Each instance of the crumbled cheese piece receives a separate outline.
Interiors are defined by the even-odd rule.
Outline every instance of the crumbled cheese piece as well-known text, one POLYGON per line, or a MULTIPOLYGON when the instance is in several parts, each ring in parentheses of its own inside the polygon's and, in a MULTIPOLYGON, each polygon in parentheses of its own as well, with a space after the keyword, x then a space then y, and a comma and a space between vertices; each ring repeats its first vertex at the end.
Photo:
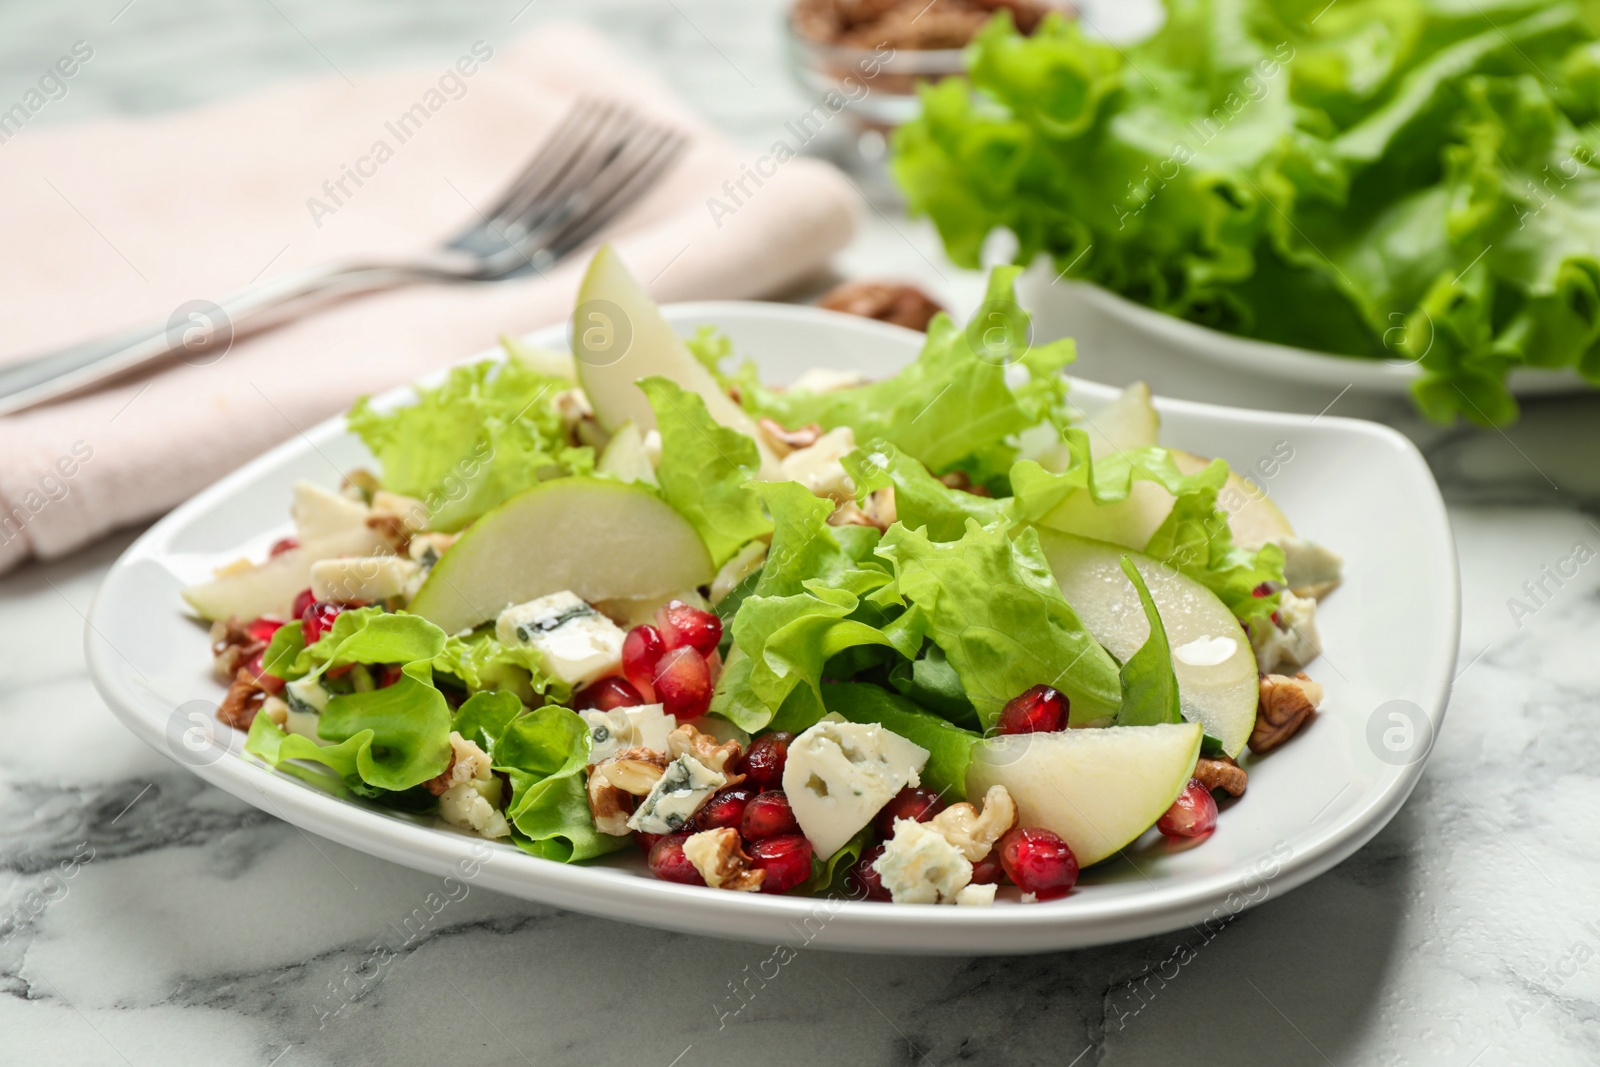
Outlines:
POLYGON ((919 773, 929 757, 928 751, 879 725, 822 720, 798 736, 790 744, 782 782, 796 819, 819 857, 830 857, 864 826, 903 788, 919 784, 919 773))
POLYGON ((957 893, 955 903, 962 906, 992 906, 996 896, 997 886, 993 884, 968 884, 957 893))
POLYGON ((1250 635, 1260 671, 1268 674, 1281 664, 1287 663, 1297 667, 1306 665, 1320 653, 1320 643, 1315 620, 1317 603, 1314 599, 1297 596, 1288 589, 1280 592, 1280 605, 1276 614, 1278 621, 1252 624, 1250 635))
POLYGON ((408 585, 420 570, 420 565, 410 559, 390 555, 384 556, 348 557, 324 560, 311 564, 310 581, 313 596, 318 600, 346 603, 359 602, 380 602, 404 593, 408 585))
POLYGON ((850 500, 854 494, 854 486, 840 461, 856 449, 856 444, 853 432, 848 426, 842 426, 828 432, 810 446, 795 451, 781 459, 780 466, 783 477, 787 480, 799 482, 816 495, 843 501, 850 500))
POLYGON ((973 867, 960 850, 935 828, 912 820, 896 819, 894 832, 874 866, 885 890, 889 891, 894 903, 954 903, 959 893, 970 883, 973 867))
POLYGON ((602 677, 620 672, 624 631, 571 591, 562 591, 506 608, 496 620, 497 638, 505 645, 524 645, 538 652, 546 672, 576 688, 592 683, 602 677))
POLYGON ((686 754, 671 762, 651 790, 642 800, 626 824, 629 829, 654 834, 672 833, 687 825, 703 803, 727 782, 725 776, 707 767, 692 756, 686 754))
POLYGON ((589 726, 591 745, 588 765, 594 766, 624 750, 642 748, 664 753, 668 747, 668 737, 677 725, 676 720, 664 713, 662 704, 613 708, 605 711, 594 709, 579 712, 589 726))
POLYGON ((491 777, 486 780, 475 779, 452 786, 439 797, 439 814, 446 823, 470 830, 490 839, 510 836, 510 827, 499 806, 502 783, 498 778, 491 777))

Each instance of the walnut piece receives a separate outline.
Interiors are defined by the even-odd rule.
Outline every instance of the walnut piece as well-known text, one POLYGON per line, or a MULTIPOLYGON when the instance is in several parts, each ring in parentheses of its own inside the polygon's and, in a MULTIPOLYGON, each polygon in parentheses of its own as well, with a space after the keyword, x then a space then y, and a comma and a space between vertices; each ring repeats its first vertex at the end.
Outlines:
POLYGON ((491 765, 490 757, 475 742, 465 739, 455 730, 448 735, 452 749, 450 762, 442 773, 424 783, 424 787, 435 796, 440 796, 453 786, 477 780, 486 780, 490 777, 491 765))
POLYGON ((684 855, 700 874, 708 887, 735 891, 756 892, 760 890, 764 877, 764 870, 752 869, 750 857, 742 850, 740 833, 730 826, 693 834, 682 843, 684 855))
POLYGON ((611 836, 627 836, 630 832, 627 822, 634 809, 633 797, 646 795, 663 774, 669 761, 666 754, 649 749, 635 748, 622 751, 588 770, 587 791, 591 815, 598 830, 611 836))
POLYGON ((1017 810, 1014 800, 1003 785, 993 785, 985 794, 981 814, 970 803, 962 802, 950 806, 929 821, 929 825, 961 852, 970 863, 975 863, 987 856, 997 841, 1017 823, 1017 810))
POLYGON ((877 280, 860 280, 843 283, 823 296, 817 305, 823 308, 889 323, 924 332, 932 318, 944 308, 916 287, 905 283, 877 280))
POLYGON ((1294 735, 1316 710, 1322 699, 1324 687, 1300 671, 1293 677, 1276 674, 1265 675, 1260 681, 1260 700, 1256 722, 1248 743, 1253 752, 1262 753, 1273 749, 1294 735))
POLYGON ((819 423, 811 423, 791 431, 769 417, 763 417, 758 420, 758 425, 767 442, 781 458, 791 452, 812 446, 822 436, 823 430, 819 423))
POLYGON ((249 729, 267 694, 259 687, 246 667, 238 667, 235 677, 217 711, 218 720, 231 727, 242 730, 249 729))
POLYGON ((1215 756, 1200 756, 1192 777, 1197 780, 1209 791, 1220 788, 1233 797, 1239 797, 1245 792, 1247 784, 1247 774, 1232 758, 1222 754, 1215 756))
POLYGON ((731 740, 718 744, 713 737, 700 731, 689 723, 683 723, 668 735, 668 747, 670 758, 676 759, 688 754, 710 769, 727 778, 724 788, 743 782, 745 775, 732 773, 730 766, 737 762, 742 753, 742 747, 737 741, 731 740))

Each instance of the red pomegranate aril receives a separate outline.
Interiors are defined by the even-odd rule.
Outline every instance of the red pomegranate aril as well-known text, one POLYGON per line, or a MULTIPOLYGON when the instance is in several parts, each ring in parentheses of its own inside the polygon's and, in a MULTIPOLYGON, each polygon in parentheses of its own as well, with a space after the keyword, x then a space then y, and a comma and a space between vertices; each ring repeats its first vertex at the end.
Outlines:
POLYGON ((782 791, 770 790, 761 793, 750 800, 744 810, 741 825, 741 835, 747 842, 800 833, 800 829, 786 796, 782 791))
POLYGON ((649 868, 654 875, 662 880, 691 885, 704 885, 704 879, 684 854, 683 845, 689 834, 674 834, 660 838, 650 849, 647 861, 649 868))
POLYGON ((766 872, 760 889, 764 893, 784 893, 802 884, 810 877, 813 851, 810 841, 800 833, 767 838, 750 844, 747 850, 751 858, 752 866, 766 872))
POLYGON ((1070 706, 1069 699, 1063 694, 1049 685, 1036 685, 1007 703, 1002 710, 996 724, 996 732, 1002 735, 1060 731, 1066 727, 1070 706))
POLYGON ((724 789, 712 795, 694 816, 693 825, 697 831, 723 828, 738 828, 741 824, 748 804, 757 793, 756 789, 742 784, 724 789))
POLYGON ((593 709, 607 711, 620 707, 637 707, 647 703, 635 687, 621 677, 611 676, 602 679, 586 687, 577 694, 574 706, 581 711, 593 709))
POLYGON ((937 792, 923 787, 906 787, 893 797, 880 811, 874 822, 881 837, 888 838, 893 835, 893 827, 895 819, 907 819, 917 822, 927 822, 946 807, 937 792))
POLYGON ((667 649, 689 646, 704 656, 708 656, 716 650, 722 635, 722 621, 715 614, 694 607, 675 598, 656 612, 656 625, 667 649))
POLYGON ((1218 812, 1215 799, 1197 779, 1191 779, 1173 804, 1156 823, 1157 829, 1168 838, 1190 838, 1206 836, 1215 829, 1218 812))
POLYGON ((258 652, 247 661, 245 669, 249 676, 259 688, 270 694, 276 695, 284 689, 286 682, 282 679, 265 672, 262 652, 258 652))
POLYGON ((1004 871, 1001 863, 996 853, 992 852, 972 865, 973 872, 971 880, 973 884, 998 884, 1004 879, 1004 871))
POLYGON ((874 865, 884 852, 885 846, 880 843, 872 846, 863 853, 846 877, 846 890, 853 896, 862 896, 866 899, 887 901, 891 899, 891 895, 883 886, 881 877, 874 865))
POLYGON ((403 676, 403 667, 399 664, 386 664, 377 666, 374 672, 375 687, 379 689, 386 688, 398 682, 403 676))
POLYGON ((345 610, 345 606, 337 603, 319 601, 311 604, 301 616, 304 643, 308 646, 319 640, 333 625, 338 616, 345 610))
POLYGON ((269 550, 269 557, 275 557, 291 550, 298 548, 300 543, 297 538, 290 536, 279 539, 274 543, 269 550))
POLYGON ((788 748, 795 735, 784 731, 774 731, 754 738, 746 751, 742 761, 741 771, 746 775, 748 781, 761 789, 775 789, 781 786, 788 748))
POLYGON ((284 625, 283 621, 271 616, 263 616, 255 619, 246 625, 245 629, 250 639, 258 641, 270 641, 278 629, 284 625))
POLYGON ((653 849, 656 843, 668 835, 652 834, 637 830, 633 835, 635 844, 648 855, 653 849))
POLYGON ((709 671, 705 659, 692 648, 683 647, 666 652, 661 658, 651 682, 654 693, 666 713, 680 720, 698 718, 709 709, 712 693, 709 671))
POLYGON ((996 848, 1001 864, 1007 876, 1026 894, 1032 894, 1039 900, 1055 899, 1066 895, 1076 883, 1080 871, 1077 861, 1069 846, 1054 832, 1040 828, 1015 828, 1003 835, 996 848))
POLYGON ((301 619, 306 609, 315 603, 315 598, 310 588, 306 588, 296 595, 292 605, 291 614, 292 619, 301 619))
POLYGON ((625 637, 621 658, 623 675, 641 694, 653 695, 652 684, 660 660, 667 648, 655 626, 641 625, 632 628, 625 637))

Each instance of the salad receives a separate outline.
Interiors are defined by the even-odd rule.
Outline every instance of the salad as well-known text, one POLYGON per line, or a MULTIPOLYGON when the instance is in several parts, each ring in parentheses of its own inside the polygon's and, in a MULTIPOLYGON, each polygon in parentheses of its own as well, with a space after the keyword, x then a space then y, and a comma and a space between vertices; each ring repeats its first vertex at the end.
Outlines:
POLYGON ((616 256, 603 248, 591 263, 573 320, 574 356, 505 341, 505 358, 459 367, 398 406, 359 401, 347 416, 378 468, 350 471, 337 491, 302 482, 293 489, 293 535, 183 591, 190 608, 210 623, 216 669, 229 686, 217 716, 246 734, 247 756, 336 792, 568 863, 639 848, 656 878, 736 892, 841 893, 899 903, 987 905, 1008 885, 1025 901, 1053 899, 1153 826, 1174 839, 1207 837, 1223 799, 1244 793, 1249 764, 1311 721, 1323 691, 1299 669, 1317 655, 1316 603, 1340 582, 1339 557, 1299 537, 1266 495, 1223 463, 1157 444, 1158 417, 1142 385, 1089 412, 1074 407, 1062 369, 1074 358, 1071 341, 1029 347, 1010 268, 994 271, 980 329, 935 316, 918 358, 884 381, 818 368, 784 389, 766 383, 712 330, 681 341, 616 256))
POLYGON ((966 54, 971 86, 953 79, 923 88, 923 115, 895 132, 893 168, 913 211, 932 217, 953 260, 975 267, 987 235, 1000 228, 1017 236, 1019 263, 1047 253, 1060 271, 1164 312, 1234 334, 1323 352, 1419 365, 1413 398, 1428 417, 1503 426, 1518 415, 1506 378, 1513 368, 1564 368, 1600 382, 1600 23, 1593 4, 1506 0, 1450 4, 1416 0, 1166 0, 1166 24, 1148 40, 1125 48, 1092 39, 1056 16, 1024 38, 999 15, 980 32, 966 54))

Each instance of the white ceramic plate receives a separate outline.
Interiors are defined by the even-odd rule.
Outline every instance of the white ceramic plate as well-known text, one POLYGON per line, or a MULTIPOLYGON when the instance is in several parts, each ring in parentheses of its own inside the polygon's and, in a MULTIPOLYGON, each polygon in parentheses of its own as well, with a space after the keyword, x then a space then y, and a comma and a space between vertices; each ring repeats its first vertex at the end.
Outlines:
MULTIPOLYGON (((1022 906, 1013 896, 988 909, 843 902, 719 892, 654 881, 631 849, 593 866, 566 866, 325 793, 239 755, 242 737, 219 727, 222 744, 191 746, 223 690, 211 676, 205 629, 184 614, 178 589, 241 554, 259 555, 286 530, 290 486, 299 478, 335 485, 340 471, 371 460, 336 419, 284 444, 184 504, 143 535, 111 569, 92 606, 86 641, 89 664, 102 695, 132 732, 224 790, 315 834, 419 870, 443 874, 487 851, 479 884, 521 897, 631 922, 710 935, 861 951, 974 954, 1039 952, 1146 936, 1227 915, 1305 882, 1355 852, 1395 814, 1419 778, 1429 741, 1442 721, 1457 647, 1458 589, 1452 537, 1440 495, 1420 455, 1404 437, 1384 427, 1330 417, 1317 419, 1163 402, 1164 440, 1250 469, 1266 456, 1293 454, 1264 484, 1305 535, 1337 547, 1346 557, 1346 584, 1325 601, 1321 624, 1327 654, 1310 669, 1328 686, 1325 710, 1308 730, 1274 754, 1251 765, 1249 793, 1223 813, 1217 832, 1197 847, 1174 849, 1152 831, 1125 854, 1088 873, 1064 901, 1022 906)), ((775 381, 789 380, 813 362, 886 374, 915 355, 921 336, 893 327, 817 310, 776 305, 710 303, 669 307, 666 315, 684 333, 705 322, 718 326, 775 381)), ((1108 388, 1083 382, 1075 393, 1084 405, 1110 397, 1108 388)), ((565 345, 563 330, 554 327, 531 338, 536 344, 565 345)))
MULTIPOLYGON (((1379 360, 1345 357, 1231 335, 1153 310, 1095 285, 1077 281, 1057 281, 1049 264, 1041 261, 1027 271, 1019 288, 1022 303, 1034 313, 1034 334, 1039 342, 1070 335, 1079 341, 1079 373, 1119 385, 1140 379, 1190 398, 1257 405, 1295 404, 1294 393, 1305 392, 1314 412, 1343 391, 1404 397, 1421 370, 1407 359, 1379 360), (1288 386, 1271 395, 1261 386, 1288 386)), ((1519 398, 1592 390, 1571 368, 1558 370, 1515 369, 1508 385, 1519 398)))

